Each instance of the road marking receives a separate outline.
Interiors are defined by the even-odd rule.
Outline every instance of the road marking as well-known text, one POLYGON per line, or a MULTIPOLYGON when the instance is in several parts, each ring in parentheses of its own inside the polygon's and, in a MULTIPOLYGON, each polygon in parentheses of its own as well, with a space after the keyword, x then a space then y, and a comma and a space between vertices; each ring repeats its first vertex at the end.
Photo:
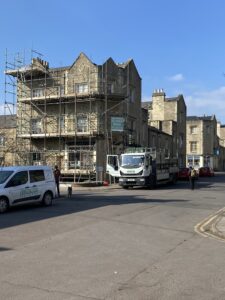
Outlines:
POLYGON ((216 234, 217 229, 216 226, 216 220, 225 212, 225 208, 223 208, 221 209, 215 213, 209 216, 199 223, 194 227, 195 231, 196 232, 201 235, 205 237, 211 237, 218 240, 225 242, 225 238, 216 234))

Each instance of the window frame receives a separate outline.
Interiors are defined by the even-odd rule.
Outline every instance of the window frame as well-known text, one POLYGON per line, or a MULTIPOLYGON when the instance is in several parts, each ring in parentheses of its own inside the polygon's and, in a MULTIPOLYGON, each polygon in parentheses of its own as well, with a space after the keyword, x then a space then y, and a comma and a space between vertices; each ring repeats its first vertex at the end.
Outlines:
POLYGON ((42 133, 43 129, 42 124, 43 126, 42 121, 42 119, 38 118, 33 118, 30 120, 31 124, 30 122, 31 126, 31 130, 32 134, 38 134, 42 133))
POLYGON ((191 125, 190 128, 190 134, 197 134, 198 132, 198 126, 196 125, 191 125))
POLYGON ((89 127, 88 116, 86 115, 78 115, 76 118, 76 129, 77 133, 88 133, 89 131, 89 127), (81 124, 78 123, 82 122, 81 123, 81 124), (86 122, 83 122, 84 121, 86 122))
POLYGON ((195 153, 197 152, 198 144, 198 142, 196 141, 191 141, 190 144, 190 152, 195 153))
POLYGON ((75 83, 74 90, 76 94, 85 94, 89 92, 89 90, 88 83, 86 82, 82 82, 84 83, 75 83))
POLYGON ((32 89, 32 96, 33 98, 44 97, 45 95, 45 89, 43 88, 36 88, 32 89))

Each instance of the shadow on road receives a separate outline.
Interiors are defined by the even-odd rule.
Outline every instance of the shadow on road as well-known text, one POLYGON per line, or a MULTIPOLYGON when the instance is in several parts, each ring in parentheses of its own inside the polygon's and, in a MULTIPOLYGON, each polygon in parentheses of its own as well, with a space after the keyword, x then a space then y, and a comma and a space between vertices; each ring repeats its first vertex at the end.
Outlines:
MULTIPOLYGON (((135 196, 135 189, 129 191, 129 193, 122 191, 120 195, 113 195, 113 193, 107 194, 105 190, 101 191, 105 194, 99 193, 86 192, 84 193, 75 193, 72 198, 60 198, 55 200, 53 207, 42 207, 38 205, 29 205, 10 209, 8 213, 0 215, 0 229, 42 220, 89 210, 112 205, 127 205, 140 203, 152 205, 162 205, 164 204, 179 205, 179 203, 187 203, 191 200, 177 199, 146 199, 146 195, 140 195, 140 190, 135 196)), ((196 189, 212 189, 219 188, 224 189, 225 178, 224 173, 221 173, 212 178, 199 178, 196 183, 196 189)), ((190 188, 189 182, 179 182, 175 185, 164 185, 159 187, 160 190, 166 189, 167 190, 177 189, 182 190, 186 190, 190 188)), ((149 191, 149 197, 151 197, 151 191, 149 191)), ((0 248, 0 251, 5 251, 2 249, 0 248)))
MULTIPOLYGON (((196 189, 208 189, 218 187, 220 186, 220 183, 225 183, 225 173, 222 172, 218 173, 220 172, 216 173, 216 176, 212 177, 199 177, 195 182, 196 189)), ((176 186, 177 189, 183 189, 190 188, 190 184, 189 180, 179 180, 176 186)), ((174 186, 170 186, 170 190, 172 188, 174 188, 174 186)))
POLYGON ((92 194, 91 192, 84 194, 74 194, 72 198, 60 198, 55 200, 53 206, 49 207, 42 207, 37 204, 11 208, 7 213, 0 215, 0 229, 9 227, 28 223, 70 214, 77 213, 83 211, 94 209, 101 207, 115 205, 125 205, 141 203, 150 205, 152 204, 157 205, 157 204, 161 205, 165 203, 186 202, 190 200, 159 199, 146 199, 140 195, 122 195, 116 196, 104 194, 92 194))

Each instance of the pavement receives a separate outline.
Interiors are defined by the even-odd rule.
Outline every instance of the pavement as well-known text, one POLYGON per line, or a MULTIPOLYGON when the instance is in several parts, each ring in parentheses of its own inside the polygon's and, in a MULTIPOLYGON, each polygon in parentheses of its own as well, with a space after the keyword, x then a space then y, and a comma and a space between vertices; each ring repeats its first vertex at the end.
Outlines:
MULTIPOLYGON (((105 186, 101 185, 91 186, 73 185, 72 188, 73 192, 76 191, 97 191, 95 190, 102 191, 100 190, 105 191, 115 189, 121 189, 121 187, 117 184, 110 184, 112 185, 105 186)), ((60 186, 61 194, 65 196, 67 195, 68 187, 72 185, 69 183, 63 183, 65 184, 60 184, 60 186)))

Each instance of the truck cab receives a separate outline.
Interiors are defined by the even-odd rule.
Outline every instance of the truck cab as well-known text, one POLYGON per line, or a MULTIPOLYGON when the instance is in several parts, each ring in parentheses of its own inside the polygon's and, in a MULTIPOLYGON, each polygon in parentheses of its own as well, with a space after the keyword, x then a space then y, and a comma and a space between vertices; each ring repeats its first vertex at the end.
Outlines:
POLYGON ((119 156, 115 155, 107 155, 107 171, 109 175, 119 178, 119 183, 122 187, 126 188, 136 186, 146 186, 150 188, 154 188, 158 182, 167 181, 173 181, 177 178, 178 169, 176 161, 169 159, 165 159, 159 150, 158 154, 155 148, 143 148, 140 147, 136 148, 128 148, 124 153, 119 156))

